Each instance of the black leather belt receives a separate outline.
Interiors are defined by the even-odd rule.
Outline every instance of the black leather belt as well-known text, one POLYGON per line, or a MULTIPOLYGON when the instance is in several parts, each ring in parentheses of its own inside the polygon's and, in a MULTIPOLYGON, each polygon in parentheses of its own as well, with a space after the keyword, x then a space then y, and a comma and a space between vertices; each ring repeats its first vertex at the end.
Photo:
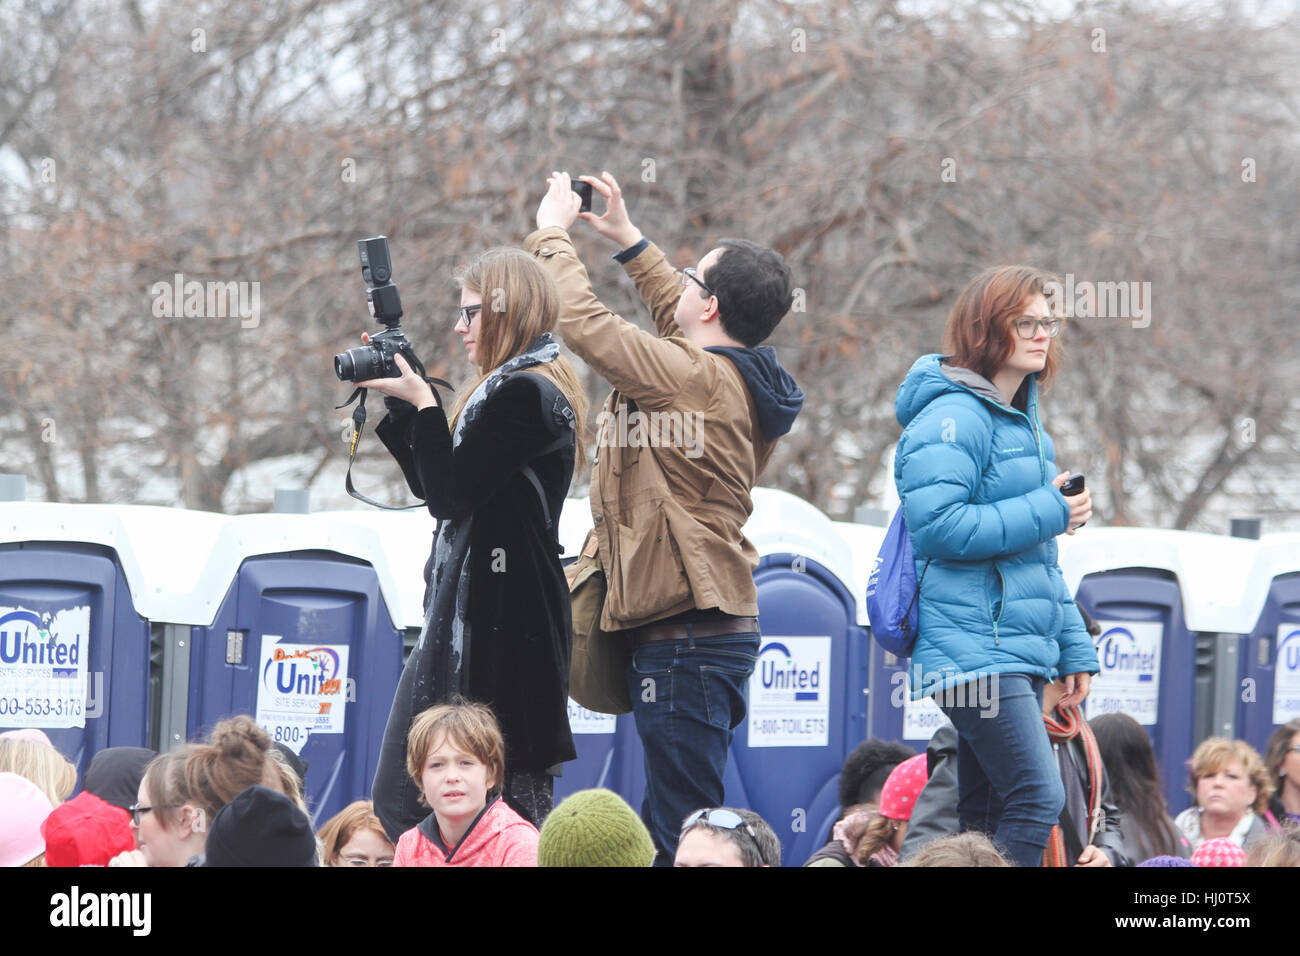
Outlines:
POLYGON ((688 624, 650 624, 632 630, 633 643, 637 645, 653 641, 685 640, 691 637, 702 638, 758 632, 758 620, 754 617, 731 617, 719 620, 705 621, 690 624, 688 629, 688 624))

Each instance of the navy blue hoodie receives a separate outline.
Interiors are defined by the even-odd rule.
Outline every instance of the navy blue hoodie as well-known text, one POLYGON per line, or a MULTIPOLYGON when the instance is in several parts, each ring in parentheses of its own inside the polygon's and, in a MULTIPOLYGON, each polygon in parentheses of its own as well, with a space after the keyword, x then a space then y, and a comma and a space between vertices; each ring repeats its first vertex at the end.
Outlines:
POLYGON ((804 393, 787 371, 780 364, 772 346, 760 346, 752 348, 724 346, 712 346, 704 350, 726 356, 735 364, 756 404, 761 428, 766 439, 774 440, 788 433, 804 402, 804 393))

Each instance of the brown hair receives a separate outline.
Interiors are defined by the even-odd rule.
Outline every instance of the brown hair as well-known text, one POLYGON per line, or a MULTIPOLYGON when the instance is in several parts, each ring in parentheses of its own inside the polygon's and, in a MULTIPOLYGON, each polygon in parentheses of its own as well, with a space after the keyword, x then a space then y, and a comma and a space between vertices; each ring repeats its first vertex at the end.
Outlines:
MULTIPOLYGON (((1011 322, 1020 317, 1028 300, 1035 294, 1046 294, 1061 285, 1053 274, 1032 267, 1016 265, 990 268, 976 276, 961 292, 947 320, 942 348, 949 356, 949 364, 971 369, 991 381, 1014 350, 1014 332, 1011 322)), ((1056 375, 1063 355, 1059 334, 1047 351, 1045 367, 1038 377, 1040 389, 1047 390, 1056 375)))
POLYGON ((35 784, 56 808, 70 796, 76 784, 77 772, 75 766, 50 745, 17 738, 0 738, 0 772, 13 772, 35 784))
POLYGON ((938 838, 931 841, 901 866, 912 867, 1007 867, 1012 866, 998 851, 985 834, 972 831, 938 838))
POLYGON ((359 800, 350 804, 330 819, 320 830, 318 836, 322 849, 322 856, 325 866, 335 866, 343 849, 358 831, 369 830, 375 833, 391 846, 392 844, 374 812, 372 802, 365 800, 359 800))
POLYGON ((1300 719, 1294 719, 1277 728, 1271 736, 1267 745, 1264 758, 1265 765, 1274 784, 1275 791, 1281 789, 1282 779, 1281 770, 1291 746, 1291 742, 1300 731, 1300 719))
POLYGON ((860 866, 866 866, 871 857, 890 843, 899 828, 900 822, 885 816, 877 812, 868 823, 853 851, 853 856, 860 866))
MULTIPOLYGON (((477 354, 480 373, 476 380, 463 388, 448 417, 453 426, 473 392, 491 372, 511 358, 525 352, 543 333, 555 331, 560 309, 559 293, 553 278, 528 254, 512 247, 497 247, 485 251, 453 276, 460 286, 481 296, 480 329, 477 354)), ((564 394, 575 414, 575 474, 580 471, 585 460, 586 397, 572 364, 563 355, 553 361, 529 367, 527 371, 545 376, 564 394)))
POLYGON ((218 811, 244 790, 255 785, 264 785, 284 792, 292 799, 297 794, 297 802, 301 807, 301 797, 295 782, 291 790, 286 788, 288 778, 292 778, 292 773, 274 757, 269 734, 249 716, 241 714, 215 724, 206 744, 197 745, 190 752, 184 766, 185 789, 189 796, 188 800, 206 813, 209 825, 218 811))
POLYGON ((414 719, 408 735, 407 760, 409 774, 421 792, 420 803, 428 805, 422 790, 422 773, 429 754, 446 736, 455 746, 478 759, 488 767, 489 795, 495 794, 504 782, 504 741, 496 719, 491 710, 482 703, 454 700, 427 709, 414 719))
POLYGON ((149 803, 160 822, 166 825, 176 826, 179 808, 187 803, 194 804, 194 798, 187 786, 185 774, 185 765, 190 755, 197 749, 196 745, 188 745, 154 757, 146 767, 143 778, 149 803))
POLYGON ((1244 741, 1218 737, 1211 737, 1203 741, 1196 749, 1189 762, 1189 779, 1187 788, 1195 800, 1197 784, 1200 777, 1222 770, 1226 765, 1235 760, 1241 764, 1250 782, 1257 790, 1257 796, 1252 808, 1256 813, 1264 814, 1274 789, 1273 785, 1261 759, 1253 747, 1244 741))
POLYGON ((1285 827, 1280 831, 1268 834, 1254 843, 1247 855, 1247 866, 1256 867, 1300 867, 1300 827, 1292 825, 1285 827))

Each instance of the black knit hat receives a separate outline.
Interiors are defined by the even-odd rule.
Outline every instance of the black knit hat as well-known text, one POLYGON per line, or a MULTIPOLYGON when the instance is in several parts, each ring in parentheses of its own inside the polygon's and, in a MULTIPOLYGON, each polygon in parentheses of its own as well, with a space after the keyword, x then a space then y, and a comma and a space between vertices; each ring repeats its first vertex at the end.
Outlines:
POLYGON ((206 867, 303 867, 316 865, 317 844, 309 818, 287 797, 264 786, 253 786, 243 791, 217 813, 211 824, 206 842, 206 867))
POLYGON ((137 747, 111 747, 96 753, 85 772, 84 779, 84 790, 88 791, 106 802, 127 810, 137 802, 138 790, 148 764, 157 754, 153 750, 137 747))

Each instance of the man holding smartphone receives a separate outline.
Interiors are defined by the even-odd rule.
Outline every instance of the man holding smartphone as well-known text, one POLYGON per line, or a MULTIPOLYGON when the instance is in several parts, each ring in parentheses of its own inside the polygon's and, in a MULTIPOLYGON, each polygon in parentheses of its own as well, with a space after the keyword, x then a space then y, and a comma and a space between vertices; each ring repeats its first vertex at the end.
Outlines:
POLYGON ((735 729, 746 717, 747 687, 760 648, 754 571, 758 554, 741 531, 752 510, 751 492, 780 438, 791 429, 804 395, 764 342, 790 308, 790 273, 779 253, 746 240, 723 239, 694 266, 678 273, 630 221, 617 183, 611 175, 580 177, 607 201, 604 215, 582 212, 568 173, 553 172, 525 246, 557 281, 562 301, 559 331, 567 346, 614 386, 601 414, 590 498, 601 563, 608 587, 600 628, 626 637, 632 652, 626 676, 638 732, 645 749, 646 793, 641 813, 658 850, 656 865, 671 865, 684 818, 697 809, 724 805, 723 773, 735 729), (614 258, 625 267, 654 318, 657 336, 611 313, 596 297, 567 231, 579 215, 622 250, 614 258))

